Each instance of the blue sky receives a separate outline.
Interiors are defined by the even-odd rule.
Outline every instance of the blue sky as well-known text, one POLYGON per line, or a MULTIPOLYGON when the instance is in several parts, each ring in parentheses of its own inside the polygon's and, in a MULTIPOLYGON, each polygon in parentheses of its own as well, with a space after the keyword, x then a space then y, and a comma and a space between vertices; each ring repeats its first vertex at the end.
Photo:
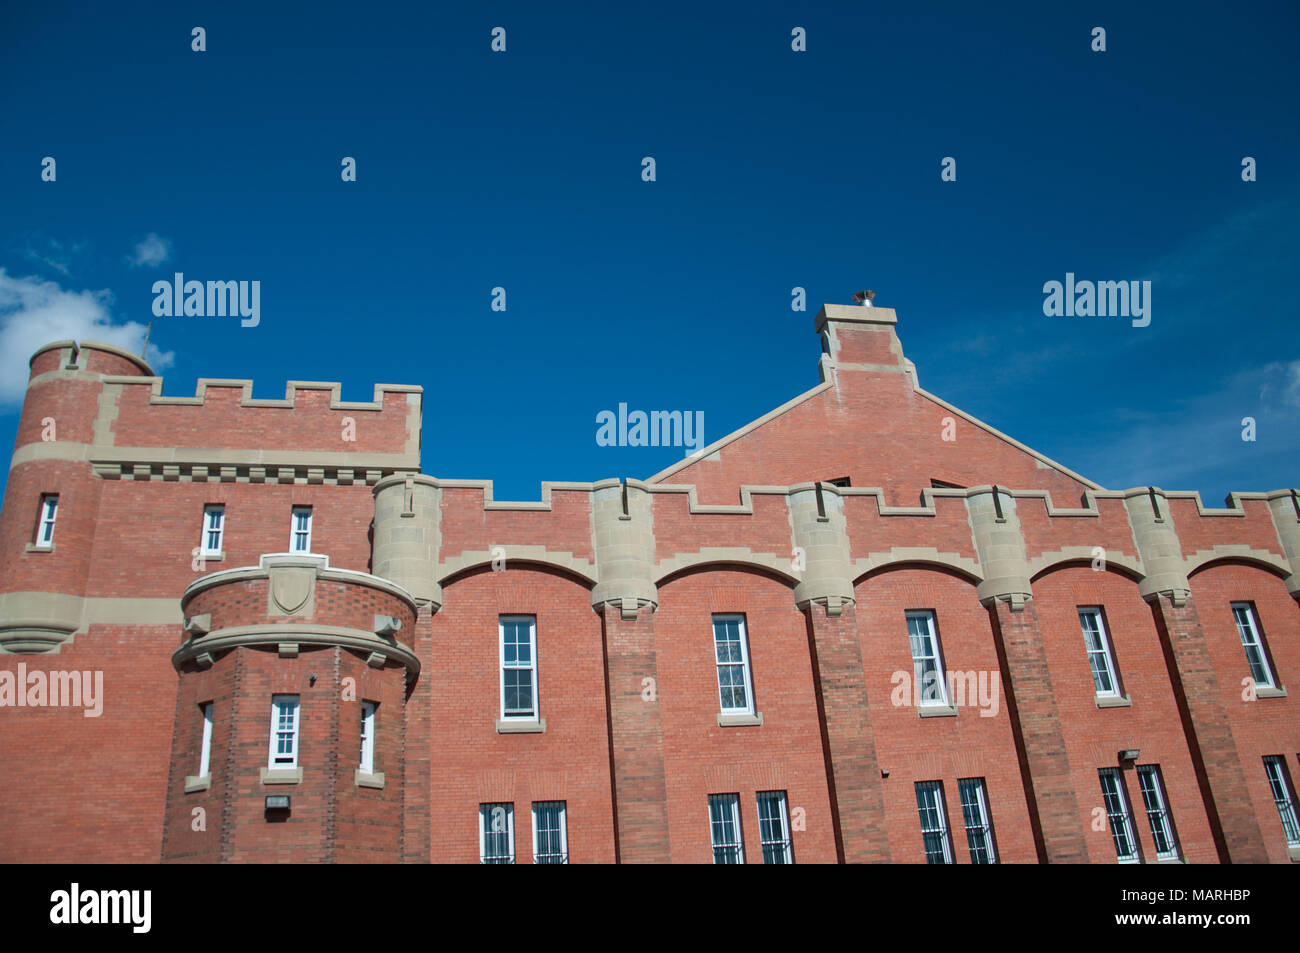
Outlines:
POLYGON ((70 15, 61 8, 10 1, 0 14, 0 444, 11 448, 31 342, 69 335, 134 342, 148 320, 167 394, 192 395, 197 377, 254 378, 256 396, 282 397, 286 379, 342 380, 344 399, 370 399, 374 382, 420 383, 426 390, 422 469, 439 477, 495 479, 498 499, 538 499, 540 481, 651 475, 681 457, 681 449, 598 447, 595 414, 618 407, 703 411, 706 442, 722 436, 817 383, 814 311, 868 286, 899 313, 899 334, 924 387, 1105 486, 1198 489, 1213 506, 1229 491, 1295 486, 1300 445, 1300 351, 1293 275, 1300 250, 1296 39, 1300 16, 1294 4, 903 4, 581 4, 493 4, 464 11, 397 5, 109 4, 70 15), (196 279, 261 281, 261 324, 244 329, 236 318, 153 317, 152 283, 177 271, 196 279), (1152 324, 1137 329, 1125 318, 1044 317, 1042 285, 1069 272, 1091 280, 1152 280, 1152 324), (791 287, 807 288, 809 312, 791 312, 791 287), (357 158, 357 182, 340 181, 341 157, 357 158), (191 51, 191 27, 207 29, 207 52, 191 51), (957 181, 940 181, 942 157, 957 159, 957 181), (56 157, 57 181, 41 182, 42 157, 56 157), (657 182, 641 181, 641 157, 655 157, 657 182), (1242 157, 1257 159, 1257 182, 1241 181, 1242 157), (494 26, 506 28, 506 53, 489 49, 494 26), (1093 26, 1107 29, 1105 53, 1090 50, 1093 26), (793 27, 807 29, 807 52, 791 51, 793 27), (495 286, 506 288, 507 311, 490 310, 495 286), (1257 419, 1255 442, 1240 439, 1245 416, 1257 419))

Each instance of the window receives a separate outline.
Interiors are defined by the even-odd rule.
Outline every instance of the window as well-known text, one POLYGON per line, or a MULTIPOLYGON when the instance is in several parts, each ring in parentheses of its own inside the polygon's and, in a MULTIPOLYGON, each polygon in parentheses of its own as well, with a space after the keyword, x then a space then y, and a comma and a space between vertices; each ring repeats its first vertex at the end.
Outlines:
POLYGON ((1139 845, 1133 831, 1132 821, 1121 776, 1117 768, 1100 769, 1099 774, 1105 809, 1107 813, 1118 861, 1122 863, 1140 863, 1139 845))
POLYGON ((929 611, 907 611, 906 616, 915 676, 921 705, 949 705, 935 622, 934 613, 929 611))
POLYGON ((207 702, 201 706, 203 725, 203 730, 201 746, 200 764, 198 778, 206 777, 210 770, 210 756, 212 732, 213 702, 207 702))
POLYGON ((292 510, 291 525, 290 552, 296 552, 311 553, 312 524, 312 506, 294 506, 292 510))
POLYGON ((745 863, 740 819, 738 794, 709 794, 709 805, 713 854, 715 864, 741 864, 745 863))
POLYGON ((931 488, 947 488, 962 489, 967 488, 963 485, 932 478, 931 481, 931 488))
POLYGON ((533 803, 533 844, 534 864, 568 864, 566 809, 566 801, 546 801, 533 803))
POLYGON ((793 864, 793 857, 787 806, 786 791, 766 791, 757 793, 760 839, 764 864, 793 864))
POLYGON ((847 488, 851 487, 851 477, 841 477, 822 481, 836 487, 843 488, 847 488))
POLYGON ((972 864, 997 864, 990 814, 988 808, 986 786, 983 778, 959 779, 959 791, 967 840, 972 864))
POLYGON ((1300 824, 1297 820, 1293 790, 1281 756, 1265 756, 1264 762, 1273 798, 1281 820, 1288 847, 1300 847, 1300 824))
POLYGON ((204 507, 204 521, 201 545, 201 555, 220 555, 222 550, 224 523, 224 505, 218 504, 211 504, 204 507))
POLYGON ((374 755, 376 703, 372 701, 361 701, 361 743, 359 769, 364 773, 374 774, 374 755))
POLYGON ((1274 687, 1272 676, 1267 659, 1263 641, 1255 617, 1253 606, 1248 603, 1233 603, 1232 608, 1238 631, 1256 687, 1274 687))
POLYGON ((41 497, 41 503, 35 541, 35 546, 48 547, 53 545, 53 534, 58 506, 58 494, 46 494, 41 497))
POLYGON ((1171 816, 1168 810, 1159 768, 1156 764, 1137 767, 1137 774, 1147 816, 1156 850, 1157 859, 1166 860, 1178 860, 1178 853, 1171 816))
POLYGON ((1078 613, 1094 681, 1095 693, 1100 696, 1119 696, 1120 692, 1114 660, 1106 632, 1100 608, 1079 608, 1078 613))
POLYGON ((272 699, 272 716, 269 768, 293 768, 297 766, 298 741, 298 718, 299 696, 293 695, 274 695, 272 699))
POLYGON ((923 837, 925 856, 928 864, 951 864, 953 861, 949 839, 946 811, 941 781, 936 781, 916 782, 915 789, 918 809, 923 837))
POLYGON ((513 864, 515 860, 513 814, 513 803, 482 803, 479 814, 481 864, 513 864))
POLYGON ((537 719, 536 620, 530 616, 503 616, 499 619, 501 651, 501 664, 502 718, 537 719))
POLYGON ((714 615, 713 620, 715 656, 721 711, 725 713, 754 713, 752 694, 749 688, 751 675, 747 647, 744 616, 738 615, 714 615))

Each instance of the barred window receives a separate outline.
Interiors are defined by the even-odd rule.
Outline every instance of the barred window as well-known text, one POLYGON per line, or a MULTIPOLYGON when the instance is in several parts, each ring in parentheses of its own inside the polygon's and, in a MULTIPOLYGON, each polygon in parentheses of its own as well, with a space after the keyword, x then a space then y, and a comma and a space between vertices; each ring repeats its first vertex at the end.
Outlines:
POLYGON ((1178 853, 1171 816, 1168 809, 1159 767, 1155 765, 1146 765, 1137 767, 1137 774, 1142 795, 1156 850, 1157 859, 1178 859, 1178 853))
POLYGON ((949 864, 953 863, 942 785, 941 781, 925 781, 915 783, 915 791, 922 832, 925 855, 928 864, 949 864))
POLYGON ((745 863, 741 827, 738 794, 709 794, 709 804, 712 846, 715 864, 741 864, 745 863))
POLYGON ((959 779, 959 790, 967 839, 972 864, 996 864, 997 860, 990 815, 988 806, 986 786, 983 778, 959 779))
POLYGON ((764 864, 794 864, 790 829, 786 791, 765 791, 757 793, 760 839, 764 864))
POLYGON ((533 842, 534 864, 568 864, 566 805, 565 801, 546 801, 533 803, 533 842))
POLYGON ((513 802, 480 803, 479 819, 481 864, 515 864, 514 828, 513 823, 513 802))
POLYGON ((1297 819, 1293 790, 1281 756, 1268 756, 1263 759, 1272 795, 1281 820, 1287 845, 1291 847, 1300 847, 1300 824, 1297 819))
POLYGON ((1134 835, 1131 816, 1121 776, 1116 768, 1099 769, 1099 774, 1104 804, 1117 854, 1117 858, 1120 863, 1140 863, 1140 853, 1137 839, 1134 835))

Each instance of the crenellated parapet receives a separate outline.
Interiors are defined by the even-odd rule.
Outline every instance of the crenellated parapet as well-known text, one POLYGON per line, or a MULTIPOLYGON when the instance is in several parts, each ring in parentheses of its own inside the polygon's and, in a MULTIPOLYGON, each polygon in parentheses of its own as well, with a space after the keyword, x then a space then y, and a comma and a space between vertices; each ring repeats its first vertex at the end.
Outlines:
POLYGON ((1289 578, 1298 589, 1293 561, 1300 550, 1300 529, 1290 491, 1233 494, 1224 508, 1205 508, 1198 494, 1142 487, 1119 491, 1087 490, 1066 506, 1046 490, 987 485, 923 490, 917 506, 890 505, 882 488, 813 484, 742 487, 738 504, 700 503, 695 486, 616 481, 543 484, 541 501, 494 500, 490 481, 443 480, 398 475, 380 482, 375 499, 388 501, 376 526, 376 572, 387 575, 392 553, 402 548, 410 561, 403 585, 418 588, 417 575, 438 583, 487 563, 548 565, 592 586, 594 606, 628 601, 628 610, 656 606, 659 581, 705 565, 738 564, 791 583, 797 604, 842 605, 853 601, 853 583, 869 573, 900 564, 928 565, 960 575, 976 585, 980 602, 1005 601, 1016 611, 1032 596, 1032 580, 1060 565, 1088 564, 1121 572, 1138 582, 1146 599, 1159 594, 1181 601, 1190 589, 1189 577, 1209 562, 1240 560, 1289 578), (418 517, 393 515, 424 494, 440 495, 439 518, 429 496, 427 526, 418 517), (388 529, 401 526, 401 542, 388 529))

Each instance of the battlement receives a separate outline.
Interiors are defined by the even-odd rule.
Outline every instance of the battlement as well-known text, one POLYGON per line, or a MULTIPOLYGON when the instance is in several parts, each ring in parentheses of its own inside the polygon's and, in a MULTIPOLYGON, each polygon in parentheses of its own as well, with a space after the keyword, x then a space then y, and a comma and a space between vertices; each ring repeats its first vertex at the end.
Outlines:
POLYGON ((194 396, 164 395, 162 381, 141 358, 109 345, 60 341, 42 347, 31 359, 32 372, 11 467, 36 460, 71 460, 90 464, 98 477, 110 479, 261 482, 374 483, 391 473, 419 471, 423 388, 415 385, 376 384, 372 401, 343 401, 340 382, 287 381, 284 398, 254 398, 252 380, 199 379, 194 396))

